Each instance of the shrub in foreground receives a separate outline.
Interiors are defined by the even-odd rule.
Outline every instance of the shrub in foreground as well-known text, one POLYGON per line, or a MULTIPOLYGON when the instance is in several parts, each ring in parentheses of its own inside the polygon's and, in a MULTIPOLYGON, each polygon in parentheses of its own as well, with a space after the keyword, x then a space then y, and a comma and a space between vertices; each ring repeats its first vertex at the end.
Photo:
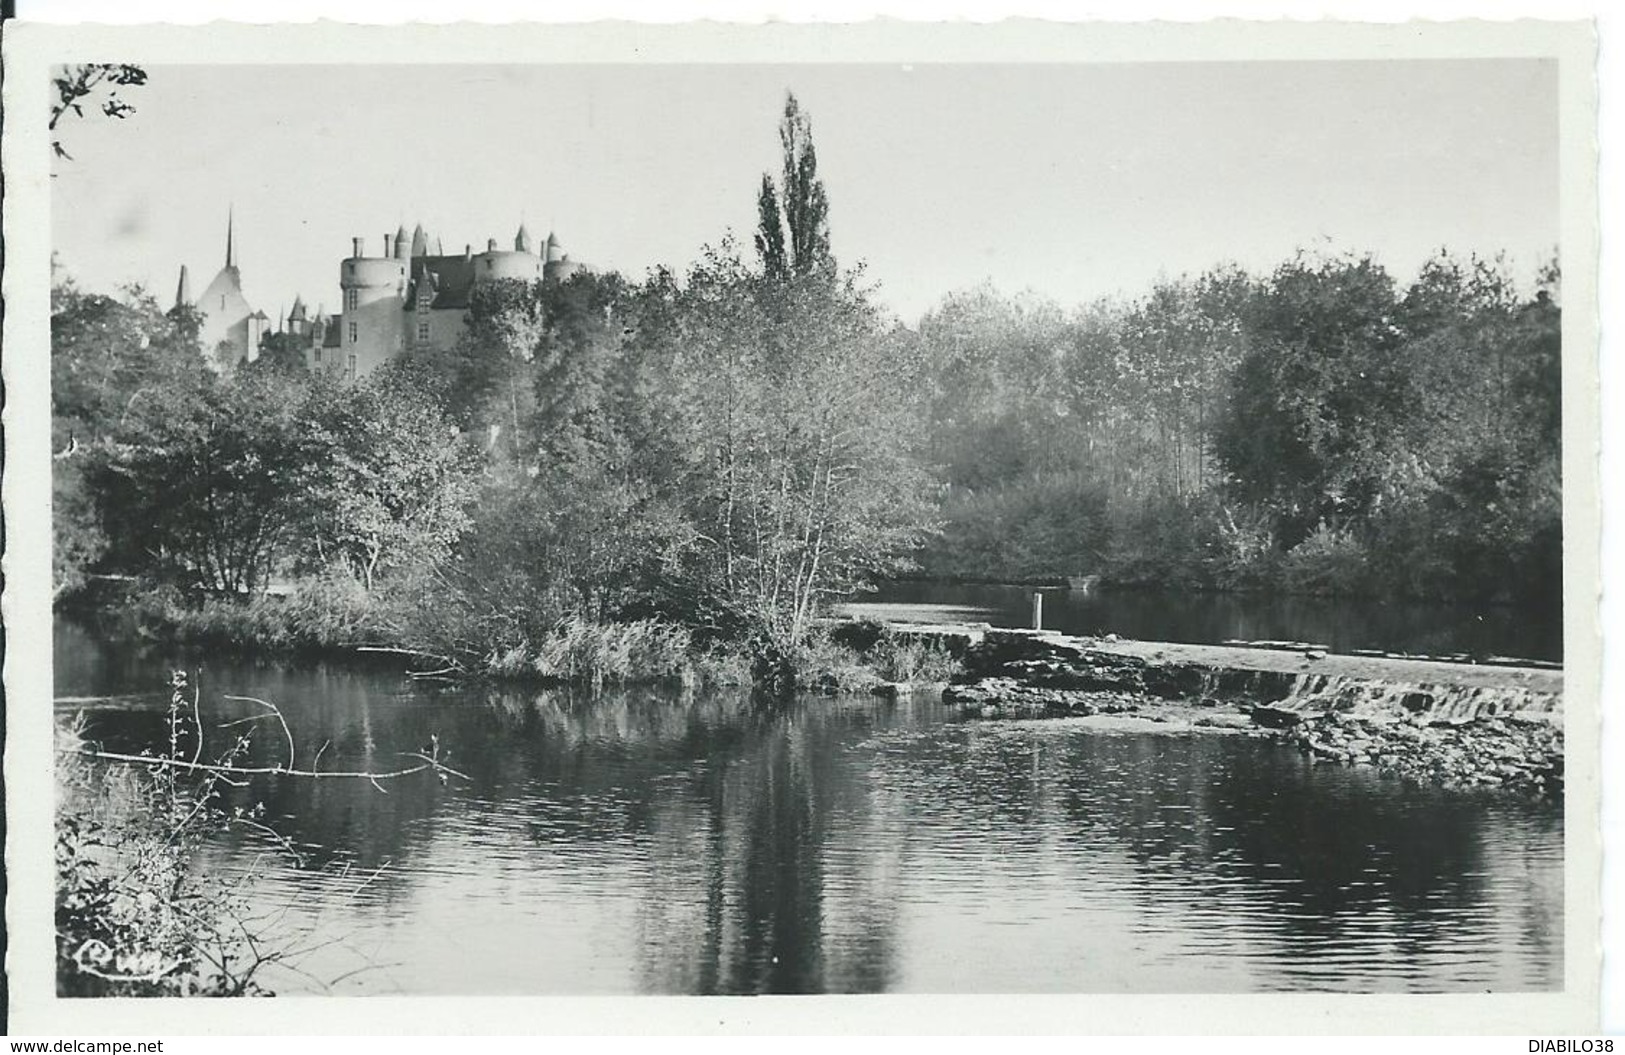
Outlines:
MULTIPOLYGON (((218 797, 218 777, 186 782, 168 768, 146 771, 123 765, 99 766, 87 758, 80 725, 63 723, 57 726, 56 904, 55 909, 57 985, 60 996, 224 996, 271 995, 254 977, 261 967, 281 956, 268 948, 250 884, 223 879, 197 867, 195 856, 205 840, 235 822, 251 821, 244 813, 226 814, 218 797)), ((179 756, 180 719, 171 708, 171 757, 179 756)), ((229 766, 247 743, 242 737, 221 761, 229 766)))

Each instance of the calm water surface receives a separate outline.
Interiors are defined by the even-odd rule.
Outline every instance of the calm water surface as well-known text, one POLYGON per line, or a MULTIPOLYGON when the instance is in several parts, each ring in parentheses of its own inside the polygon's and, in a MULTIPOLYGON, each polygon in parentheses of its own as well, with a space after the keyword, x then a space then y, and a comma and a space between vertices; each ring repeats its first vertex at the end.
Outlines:
MULTIPOLYGON (((1308 764, 1295 752, 1246 737, 1105 732, 1071 721, 967 722, 937 703, 809 700, 764 707, 737 693, 690 699, 653 691, 602 693, 435 691, 388 672, 211 661, 202 673, 207 716, 223 722, 253 711, 218 696, 243 693, 280 704, 306 761, 325 740, 324 767, 392 768, 433 733, 471 781, 443 787, 427 774, 390 782, 387 795, 359 782, 266 779, 245 790, 309 856, 301 869, 248 838, 212 848, 209 868, 261 871, 260 903, 277 907, 289 943, 315 947, 266 980, 280 992, 472 994, 851 992, 1521 991, 1561 988, 1562 827, 1559 807, 1505 797, 1413 789, 1364 771, 1308 764)), ((59 623, 55 654, 58 697, 139 694, 113 701, 58 702, 58 710, 84 710, 94 735, 116 750, 160 742, 164 671, 178 656, 113 647, 59 623)), ((265 760, 284 756, 273 726, 261 726, 255 751, 265 760)))
MULTIPOLYGON (((1095 590, 1088 592, 1044 588, 1044 625, 1065 632, 1091 634, 1114 632, 1131 639, 1207 643, 1229 640, 1288 640, 1318 643, 1337 651, 1376 649, 1423 654, 1467 653, 1562 661, 1561 613, 1498 605, 1478 605, 1246 594, 1176 592, 1165 590, 1095 590)), ((1032 587, 901 582, 888 584, 861 599, 860 612, 871 605, 914 608, 918 614, 895 613, 903 617, 985 621, 997 626, 1031 626, 1032 587)))

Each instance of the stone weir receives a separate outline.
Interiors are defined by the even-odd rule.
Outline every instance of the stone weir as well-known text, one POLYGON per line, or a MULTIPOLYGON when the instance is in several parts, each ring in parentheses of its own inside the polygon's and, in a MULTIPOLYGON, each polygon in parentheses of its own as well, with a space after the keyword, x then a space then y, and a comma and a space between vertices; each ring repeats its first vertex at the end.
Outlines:
POLYGON ((1237 731, 1286 739, 1317 760, 1377 767, 1411 780, 1455 786, 1510 787, 1537 793, 1560 794, 1563 768, 1562 672, 1558 670, 1338 655, 1321 652, 1077 638, 1043 631, 893 625, 896 635, 938 638, 960 655, 963 671, 944 692, 944 699, 986 718, 1124 716, 1172 727, 1237 731))

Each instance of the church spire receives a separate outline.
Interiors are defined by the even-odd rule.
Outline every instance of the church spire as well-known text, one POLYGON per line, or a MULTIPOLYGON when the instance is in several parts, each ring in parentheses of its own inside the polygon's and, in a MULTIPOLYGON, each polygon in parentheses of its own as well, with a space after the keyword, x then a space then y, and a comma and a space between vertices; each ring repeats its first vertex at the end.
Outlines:
POLYGON ((183 263, 180 268, 175 304, 175 308, 186 308, 191 306, 191 298, 188 269, 183 263))
POLYGON ((235 266, 235 261, 233 245, 233 232, 234 210, 234 206, 228 206, 228 229, 226 245, 226 267, 229 268, 235 266))

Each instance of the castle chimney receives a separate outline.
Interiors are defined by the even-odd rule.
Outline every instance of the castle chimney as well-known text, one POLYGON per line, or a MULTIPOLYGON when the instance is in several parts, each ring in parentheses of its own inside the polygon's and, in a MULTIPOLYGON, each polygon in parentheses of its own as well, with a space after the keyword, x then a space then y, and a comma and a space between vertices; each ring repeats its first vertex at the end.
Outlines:
POLYGON ((393 255, 392 234, 386 232, 384 235, 384 257, 390 257, 393 255))
POLYGON ((497 248, 497 243, 495 238, 488 239, 487 252, 495 252, 497 248))
POLYGON ((364 239, 361 237, 355 237, 352 239, 353 245, 353 251, 352 256, 358 259, 363 257, 364 253, 364 239))

